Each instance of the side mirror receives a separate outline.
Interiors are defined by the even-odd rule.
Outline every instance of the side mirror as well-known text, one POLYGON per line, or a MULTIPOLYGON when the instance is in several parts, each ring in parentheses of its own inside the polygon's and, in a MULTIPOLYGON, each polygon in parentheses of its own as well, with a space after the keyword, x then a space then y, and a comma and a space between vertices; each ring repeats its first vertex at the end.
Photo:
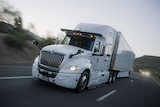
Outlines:
POLYGON ((41 47, 39 46, 39 42, 35 40, 31 40, 33 41, 30 43, 36 45, 41 51, 41 47))
POLYGON ((32 44, 36 45, 37 46, 39 44, 38 41, 32 40, 32 44))
POLYGON ((71 58, 76 55, 83 53, 85 53, 81 50, 79 50, 76 52, 78 53, 72 54, 68 57, 71 58))
POLYGON ((79 50, 78 49, 77 54, 85 53, 81 50, 79 50))

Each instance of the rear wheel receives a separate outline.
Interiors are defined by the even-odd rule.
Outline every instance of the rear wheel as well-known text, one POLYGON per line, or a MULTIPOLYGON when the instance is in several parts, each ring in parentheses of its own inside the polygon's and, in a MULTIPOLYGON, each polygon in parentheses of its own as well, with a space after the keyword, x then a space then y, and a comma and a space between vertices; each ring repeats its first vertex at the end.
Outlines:
POLYGON ((112 82, 116 81, 117 77, 117 71, 114 71, 113 74, 112 81, 110 82, 112 82))
POLYGON ((110 84, 108 83, 113 83, 117 78, 117 72, 115 71, 110 71, 109 77, 107 83, 110 84))
POLYGON ((76 88, 77 93, 78 92, 82 92, 86 89, 89 79, 89 73, 86 71, 82 73, 76 88))
POLYGON ((112 72, 110 70, 108 81, 107 79, 107 84, 111 83, 112 77, 112 72))

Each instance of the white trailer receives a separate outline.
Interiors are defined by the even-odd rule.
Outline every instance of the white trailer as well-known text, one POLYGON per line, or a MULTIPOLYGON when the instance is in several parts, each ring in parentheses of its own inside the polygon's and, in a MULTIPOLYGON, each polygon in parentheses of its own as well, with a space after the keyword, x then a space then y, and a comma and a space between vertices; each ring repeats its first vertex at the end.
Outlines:
POLYGON ((134 53, 122 35, 122 34, 111 27, 110 26, 94 24, 80 23, 74 30, 60 29, 67 34, 66 35, 62 43, 57 45, 50 45, 45 47, 41 49, 40 54, 35 60, 33 64, 32 71, 33 76, 42 80, 53 83, 60 86, 77 90, 77 92, 82 92, 85 88, 94 86, 98 86, 102 84, 107 83, 114 82, 117 77, 128 77, 130 73, 133 69, 134 60, 135 56, 134 53))

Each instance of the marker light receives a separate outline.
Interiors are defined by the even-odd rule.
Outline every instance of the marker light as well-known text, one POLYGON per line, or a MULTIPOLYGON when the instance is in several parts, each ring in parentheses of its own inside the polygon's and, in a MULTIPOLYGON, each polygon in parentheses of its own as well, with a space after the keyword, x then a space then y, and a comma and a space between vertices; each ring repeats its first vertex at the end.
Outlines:
POLYGON ((90 37, 92 40, 94 37, 94 35, 91 34, 90 37))

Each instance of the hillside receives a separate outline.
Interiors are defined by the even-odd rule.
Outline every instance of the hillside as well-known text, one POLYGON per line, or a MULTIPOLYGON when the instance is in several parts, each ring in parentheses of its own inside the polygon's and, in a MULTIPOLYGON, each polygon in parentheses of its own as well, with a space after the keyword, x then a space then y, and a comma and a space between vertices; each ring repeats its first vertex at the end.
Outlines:
POLYGON ((6 45, 4 41, 4 38, 9 35, 5 33, 0 33, 0 64, 20 64, 33 63, 34 60, 37 55, 38 57, 39 51, 39 49, 35 46, 31 44, 31 41, 27 40, 26 43, 25 47, 22 47, 22 49, 18 49, 11 46, 6 45))
POLYGON ((31 40, 36 40, 41 41, 39 40, 43 39, 33 33, 29 31, 17 28, 10 24, 4 22, 0 22, 0 64, 11 64, 28 63, 32 63, 37 55, 38 55, 39 51, 39 49, 35 46, 31 44, 31 40))
POLYGON ((143 70, 148 70, 152 72, 160 72, 160 57, 152 56, 148 56, 146 55, 135 59, 134 69, 135 71, 139 71, 140 69, 143 70))
MULTIPOLYGON (((29 31, 24 29, 25 28, 18 28, 8 23, 2 22, 0 20, 0 64, 20 64, 33 63, 34 60, 39 53, 39 49, 34 45, 31 44, 32 40, 35 40, 39 42, 39 46, 42 47, 47 46, 45 45, 55 44, 55 40, 56 41, 54 37, 41 38, 41 37, 29 31)), ((58 44, 60 41, 62 40, 58 40, 58 44)))
POLYGON ((152 75, 152 77, 158 81, 159 81, 160 84, 160 57, 152 56, 145 56, 147 55, 140 57, 135 59, 134 70, 134 71, 141 72, 139 71, 143 72, 147 72, 152 75))

